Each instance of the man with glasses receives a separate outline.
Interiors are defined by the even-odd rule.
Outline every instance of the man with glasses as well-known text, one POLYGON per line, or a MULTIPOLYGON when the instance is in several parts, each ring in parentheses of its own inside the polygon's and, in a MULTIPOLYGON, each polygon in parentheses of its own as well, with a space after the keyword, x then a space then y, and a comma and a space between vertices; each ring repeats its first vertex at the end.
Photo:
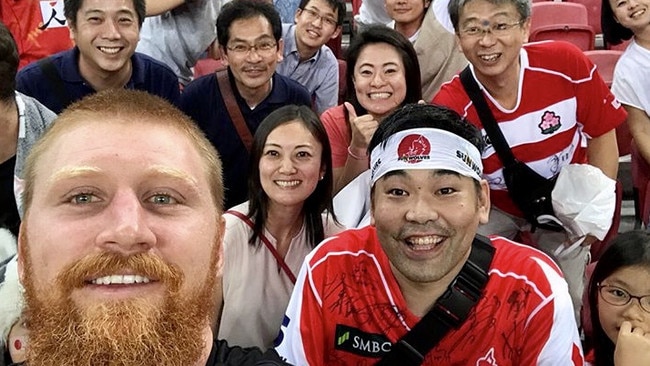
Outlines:
POLYGON ((220 85, 216 74, 207 75, 192 82, 185 89, 181 99, 181 108, 195 120, 218 151, 223 162, 224 183, 226 188, 225 207, 229 208, 247 200, 247 180, 249 153, 245 140, 247 135, 254 135, 255 131, 264 118, 275 109, 287 104, 312 105, 307 90, 299 84, 287 77, 275 73, 277 63, 282 60, 283 44, 281 37, 282 25, 278 14, 271 3, 249 0, 234 0, 223 7, 217 19, 217 29, 219 48, 227 68, 227 76, 225 88, 220 85), (241 115, 241 119, 237 117, 237 113, 241 115))
MULTIPOLYGON (((610 178, 616 179, 618 162, 615 128, 626 119, 626 114, 599 75, 593 63, 575 46, 562 42, 546 42, 527 44, 530 27, 530 0, 452 0, 448 8, 460 47, 470 63, 470 79, 477 83, 497 124, 514 156, 547 180, 555 177, 563 166, 573 163, 588 163, 600 169, 610 178)), ((522 211, 512 200, 504 179, 503 164, 483 129, 483 134, 489 145, 483 154, 484 176, 490 184, 492 208, 488 224, 478 228, 481 234, 495 234, 513 238, 520 232, 531 232, 533 241, 545 252, 552 253, 561 250, 567 239, 566 233, 538 228, 532 230, 522 211)), ((585 267, 589 260, 589 245, 594 238, 587 238, 579 249, 556 258, 567 279, 577 320, 581 308, 585 267)), ((454 77, 433 99, 433 103, 449 106, 478 127, 483 128, 482 119, 458 77, 454 77)))
POLYGON ((339 85, 338 62, 335 56, 326 44, 329 40, 337 37, 341 32, 342 26, 346 13, 345 3, 341 0, 302 0, 295 15, 295 24, 283 24, 284 59, 278 66, 277 72, 290 78, 302 84, 310 92, 316 111, 320 114, 329 108, 337 105, 339 85))

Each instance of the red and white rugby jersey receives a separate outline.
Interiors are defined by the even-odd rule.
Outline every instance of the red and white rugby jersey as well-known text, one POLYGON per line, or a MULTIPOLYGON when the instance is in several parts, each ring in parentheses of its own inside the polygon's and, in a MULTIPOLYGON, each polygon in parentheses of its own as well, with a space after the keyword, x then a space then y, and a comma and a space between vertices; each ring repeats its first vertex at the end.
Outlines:
MULTIPOLYGON (((503 108, 484 90, 488 105, 515 156, 543 176, 549 178, 559 173, 560 168, 571 163, 587 163, 586 138, 599 136, 615 128, 626 119, 626 113, 597 72, 593 63, 576 47, 568 43, 551 41, 523 45, 520 55, 521 66, 517 102, 514 108, 510 110, 503 108)), ((503 166, 491 144, 486 140, 488 146, 483 154, 484 176, 491 185, 491 202, 504 211, 519 216, 524 216, 508 196, 502 172, 503 166)), ((443 85, 437 95, 433 98, 432 103, 450 107, 477 126, 483 128, 477 113, 462 85, 459 76, 455 76, 451 81, 443 85)), ((486 136, 484 129, 481 133, 486 136)))
MULTIPOLYGON (((407 309, 398 284, 390 269, 389 261, 378 242, 374 226, 356 230, 349 230, 325 241, 307 257, 293 292, 278 340, 278 352, 294 365, 374 365, 389 349, 392 345, 420 320, 407 309)), ((549 257, 534 249, 495 236, 491 241, 496 249, 484 295, 461 327, 447 334, 443 339, 426 357, 424 365, 526 366, 531 365, 583 365, 583 357, 567 286, 558 268, 549 257)))

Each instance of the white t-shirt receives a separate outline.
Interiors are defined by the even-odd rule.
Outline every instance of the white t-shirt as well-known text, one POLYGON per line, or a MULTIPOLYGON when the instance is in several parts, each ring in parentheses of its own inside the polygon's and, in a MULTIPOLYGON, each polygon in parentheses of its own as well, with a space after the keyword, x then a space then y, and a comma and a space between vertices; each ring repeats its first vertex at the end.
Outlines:
POLYGON ((390 23, 391 19, 388 15, 385 8, 385 0, 362 0, 361 5, 359 9, 359 13, 354 17, 355 21, 362 23, 365 25, 376 24, 385 24, 390 23))
POLYGON ((613 82, 611 88, 612 92, 621 103, 646 111, 646 114, 650 115, 650 50, 644 48, 637 44, 633 39, 617 63, 614 72, 613 82))
MULTIPOLYGON (((239 218, 230 214, 224 214, 226 224, 223 253, 223 294, 224 304, 217 338, 227 340, 230 344, 244 347, 255 346, 265 349, 272 347, 274 340, 279 333, 281 323, 294 286, 290 279, 279 266, 271 252, 261 242, 259 247, 252 247, 248 242, 252 229, 239 218)), ((305 225, 292 240, 284 260, 296 277, 304 259, 312 249, 307 244, 305 225)), ((336 225, 330 215, 323 215, 325 238, 342 231, 342 227, 336 225)), ((248 213, 248 201, 230 209, 246 214, 248 213)), ((265 229, 264 234, 274 246, 277 240, 265 229)))

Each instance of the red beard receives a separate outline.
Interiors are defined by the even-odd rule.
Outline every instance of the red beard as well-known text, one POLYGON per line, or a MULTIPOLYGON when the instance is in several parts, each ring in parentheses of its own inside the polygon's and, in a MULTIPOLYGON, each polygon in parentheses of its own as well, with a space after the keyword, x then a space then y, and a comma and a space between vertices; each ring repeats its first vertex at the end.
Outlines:
POLYGON ((201 356, 211 345, 205 345, 204 333, 209 326, 215 311, 215 292, 218 255, 218 241, 213 246, 211 262, 204 281, 195 285, 188 294, 178 292, 186 280, 179 269, 148 253, 142 253, 127 257, 108 252, 87 257, 65 268, 57 277, 52 287, 37 289, 33 276, 33 270, 27 240, 23 238, 22 243, 25 266, 25 277, 24 281, 26 305, 25 317, 30 331, 27 361, 28 366, 50 365, 130 365, 154 366, 167 365, 191 365, 199 360, 201 356), (82 307, 75 303, 72 296, 73 290, 88 285, 85 280, 116 273, 127 268, 145 277, 158 279, 166 288, 165 297, 161 305, 154 305, 145 298, 132 298, 94 304, 82 307))

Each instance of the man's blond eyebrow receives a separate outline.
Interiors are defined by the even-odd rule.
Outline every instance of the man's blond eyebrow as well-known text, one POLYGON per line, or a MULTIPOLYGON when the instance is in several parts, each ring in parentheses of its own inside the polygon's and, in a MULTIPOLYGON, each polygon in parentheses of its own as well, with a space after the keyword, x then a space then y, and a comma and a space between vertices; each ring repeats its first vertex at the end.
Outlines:
MULTIPOLYGON (((97 174, 99 174, 103 171, 100 168, 92 166, 64 166, 64 167, 56 171, 49 177, 48 181, 51 182, 97 174)), ((166 166, 158 165, 153 165, 146 168, 143 172, 148 176, 165 176, 184 181, 188 184, 198 188, 198 183, 196 179, 191 176, 184 171, 166 166)))
POLYGON ((147 176, 165 176, 184 181, 188 184, 197 188, 198 188, 198 183, 196 179, 188 174, 184 171, 174 168, 168 166, 158 165, 152 165, 148 167, 144 171, 147 176))
POLYGON ((101 173, 101 169, 93 166, 65 166, 55 172, 48 178, 48 182, 52 182, 84 176, 101 173))

